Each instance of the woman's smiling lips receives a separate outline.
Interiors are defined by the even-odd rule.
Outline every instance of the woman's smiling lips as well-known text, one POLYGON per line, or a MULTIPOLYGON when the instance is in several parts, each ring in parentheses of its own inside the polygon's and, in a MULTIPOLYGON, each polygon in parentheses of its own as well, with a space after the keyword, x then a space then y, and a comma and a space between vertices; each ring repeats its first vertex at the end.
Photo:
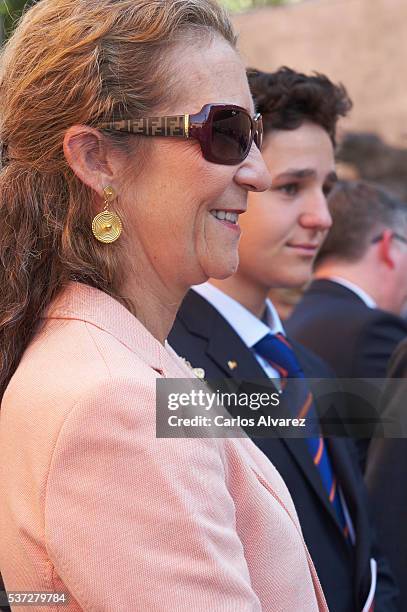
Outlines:
POLYGON ((240 233, 241 229, 238 223, 239 215, 245 212, 245 209, 234 210, 226 209, 214 209, 209 212, 216 220, 226 227, 240 233))

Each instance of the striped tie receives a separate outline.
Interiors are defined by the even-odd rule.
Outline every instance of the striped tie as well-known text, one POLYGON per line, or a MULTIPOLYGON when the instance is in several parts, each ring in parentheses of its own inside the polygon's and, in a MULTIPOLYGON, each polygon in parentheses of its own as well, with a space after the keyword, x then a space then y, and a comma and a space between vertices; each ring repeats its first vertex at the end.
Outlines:
POLYGON ((314 464, 317 468, 328 497, 334 508, 345 537, 349 539, 349 533, 335 475, 323 437, 321 436, 316 409, 312 393, 306 384, 292 385, 293 393, 289 392, 289 379, 305 379, 304 373, 291 346, 283 334, 268 334, 253 346, 254 350, 280 373, 283 391, 292 414, 298 418, 307 417, 313 425, 311 435, 306 439, 314 464))

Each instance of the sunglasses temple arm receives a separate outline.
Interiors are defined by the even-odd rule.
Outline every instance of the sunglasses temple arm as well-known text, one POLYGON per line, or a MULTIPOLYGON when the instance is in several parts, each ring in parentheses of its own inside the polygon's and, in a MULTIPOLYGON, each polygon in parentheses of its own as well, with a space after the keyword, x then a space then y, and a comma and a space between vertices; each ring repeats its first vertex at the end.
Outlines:
POLYGON ((190 127, 190 116, 188 114, 171 116, 155 117, 131 120, 124 120, 99 124, 97 128, 118 131, 145 136, 176 137, 191 138, 190 127))

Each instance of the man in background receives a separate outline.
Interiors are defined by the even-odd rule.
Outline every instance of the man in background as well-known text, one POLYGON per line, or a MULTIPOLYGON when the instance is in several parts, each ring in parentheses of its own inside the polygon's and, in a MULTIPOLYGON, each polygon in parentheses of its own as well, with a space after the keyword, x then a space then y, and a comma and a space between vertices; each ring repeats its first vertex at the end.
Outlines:
MULTIPOLYGON (((334 158, 336 120, 350 109, 350 102, 343 87, 335 85, 322 75, 308 76, 284 68, 272 74, 254 72, 249 74, 249 80, 258 110, 262 113, 265 130, 264 158, 274 180, 268 192, 250 197, 247 212, 239 219, 243 231, 240 246, 240 265, 235 275, 222 281, 212 280, 191 290, 184 300, 169 339, 172 346, 195 367, 203 368, 208 381, 227 378, 235 382, 239 390, 241 381, 272 380, 283 387, 290 378, 330 377, 330 371, 319 358, 288 338, 277 312, 267 296, 271 287, 299 287, 309 280, 314 258, 331 224, 326 198, 336 181, 334 158)), ((294 500, 305 539, 322 585, 331 612, 359 612, 369 610, 374 600, 376 612, 396 610, 395 589, 383 558, 373 544, 361 478, 351 441, 338 439, 325 440, 320 434, 311 439, 295 439, 284 437, 254 439, 257 444, 280 472, 294 500), (377 563, 377 590, 373 588, 377 563)), ((315 409, 312 393, 308 390, 307 399, 291 404, 289 416, 312 413, 315 409)))
POLYGON ((329 207, 333 223, 315 261, 314 279, 286 324, 290 335, 315 352, 328 362, 339 378, 385 378, 389 359, 396 346, 407 334, 407 323, 399 316, 407 302, 407 206, 379 187, 360 181, 338 183, 329 198, 329 207))
POLYGON ((372 440, 369 449, 366 472, 366 480, 372 512, 382 546, 395 576, 400 587, 400 610, 407 610, 407 523, 406 519, 407 509, 407 426, 406 404, 407 392, 407 338, 398 345, 389 363, 388 381, 383 394, 381 405, 383 413, 383 417, 395 423, 399 430, 397 434, 402 437, 393 438, 383 437, 372 440))
MULTIPOLYGON (((359 181, 338 183, 329 198, 329 208, 333 223, 315 261, 314 279, 285 325, 290 335, 316 353, 328 363, 338 377, 346 379, 378 379, 372 389, 378 388, 366 403, 357 398, 348 402, 348 419, 359 418, 366 421, 365 437, 358 440, 361 467, 364 471, 370 435, 375 428, 373 421, 379 417, 378 400, 390 357, 397 345, 407 334, 407 323, 399 316, 407 302, 407 206, 378 186, 359 181)), ((355 383, 363 396, 367 381, 355 383)))

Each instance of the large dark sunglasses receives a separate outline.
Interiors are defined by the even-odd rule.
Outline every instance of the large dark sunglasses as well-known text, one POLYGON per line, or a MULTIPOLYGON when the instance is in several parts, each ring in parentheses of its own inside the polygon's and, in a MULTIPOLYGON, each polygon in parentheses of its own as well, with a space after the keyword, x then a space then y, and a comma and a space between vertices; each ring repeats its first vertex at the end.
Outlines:
POLYGON ((98 128, 148 136, 171 137, 179 137, 187 139, 195 139, 199 141, 203 157, 210 162, 227 165, 236 165, 242 162, 248 155, 254 141, 259 150, 261 150, 263 135, 262 116, 258 113, 252 118, 245 109, 235 105, 217 104, 206 104, 198 114, 154 117, 124 120, 99 124, 98 128))

